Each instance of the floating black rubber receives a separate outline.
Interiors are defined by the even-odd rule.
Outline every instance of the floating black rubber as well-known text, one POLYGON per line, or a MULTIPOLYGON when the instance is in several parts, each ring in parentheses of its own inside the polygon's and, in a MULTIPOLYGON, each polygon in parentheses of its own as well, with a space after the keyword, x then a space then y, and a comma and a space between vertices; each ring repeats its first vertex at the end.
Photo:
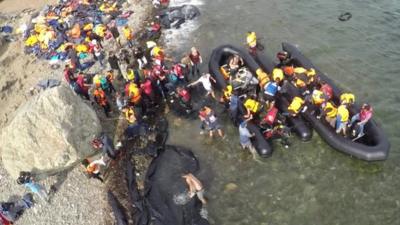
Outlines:
MULTIPOLYGON (((389 141, 382 128, 372 119, 365 125, 364 131, 365 135, 361 138, 354 142, 352 140, 336 134, 334 129, 329 126, 323 119, 319 120, 307 110, 306 112, 302 114, 312 125, 322 138, 332 147, 337 150, 363 160, 370 161, 386 160, 388 156, 390 145, 389 141)), ((282 49, 290 54, 296 66, 301 66, 307 69, 314 68, 319 78, 332 86, 333 92, 333 100, 338 105, 340 96, 342 91, 339 87, 334 84, 334 82, 323 73, 307 58, 302 54, 298 48, 291 44, 287 43, 282 43, 282 49)), ((361 107, 357 104, 349 108, 350 115, 355 115, 361 107)), ((297 93, 293 93, 298 89, 293 90, 294 86, 288 93, 291 93, 292 97, 297 93)))
POLYGON ((351 19, 352 18, 352 14, 349 12, 344 12, 346 13, 342 13, 341 16, 340 14, 338 18, 339 20, 345 22, 343 21, 347 21, 351 19))
MULTIPOLYGON (((210 74, 216 79, 216 84, 217 88, 221 90, 225 89, 227 85, 225 80, 220 70, 220 66, 224 65, 229 57, 234 54, 236 54, 242 57, 244 63, 247 68, 249 68, 252 73, 255 74, 256 70, 260 68, 253 58, 248 54, 246 50, 240 49, 235 47, 231 45, 223 45, 213 50, 210 58, 209 67, 210 74)), ((259 155, 264 158, 271 156, 273 151, 271 146, 269 142, 265 139, 259 128, 255 125, 249 121, 248 126, 249 131, 255 134, 255 136, 252 141, 253 145, 256 149, 259 155)), ((245 110, 243 104, 239 104, 239 114, 244 115, 245 110)))
MULTIPOLYGON (((289 116, 288 115, 287 120, 289 124, 292 128, 298 137, 303 141, 310 141, 312 137, 312 130, 305 122, 301 117, 302 116, 294 117, 289 116)), ((253 56, 256 61, 261 67, 263 70, 269 74, 271 74, 276 65, 275 64, 272 59, 265 54, 261 51, 257 50, 253 56)), ((289 112, 288 111, 287 109, 290 103, 289 102, 284 96, 278 94, 276 100, 276 105, 280 112, 285 113, 289 112)))

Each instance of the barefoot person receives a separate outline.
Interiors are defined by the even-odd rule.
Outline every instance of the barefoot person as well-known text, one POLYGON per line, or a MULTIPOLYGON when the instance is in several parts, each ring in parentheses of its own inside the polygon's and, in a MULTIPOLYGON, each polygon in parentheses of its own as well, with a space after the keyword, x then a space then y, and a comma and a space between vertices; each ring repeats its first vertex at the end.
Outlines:
POLYGON ((207 202, 204 196, 204 188, 202 184, 193 174, 189 173, 187 174, 182 176, 185 180, 189 188, 189 192, 188 194, 190 198, 192 198, 196 195, 203 204, 206 204, 207 202))
POLYGON ((216 80, 208 73, 204 73, 199 79, 192 83, 187 86, 188 87, 190 87, 199 84, 197 83, 202 83, 202 84, 204 88, 207 92, 206 97, 209 95, 211 95, 215 100, 216 98, 215 94, 213 90, 211 81, 214 81, 212 82, 216 83, 216 80))

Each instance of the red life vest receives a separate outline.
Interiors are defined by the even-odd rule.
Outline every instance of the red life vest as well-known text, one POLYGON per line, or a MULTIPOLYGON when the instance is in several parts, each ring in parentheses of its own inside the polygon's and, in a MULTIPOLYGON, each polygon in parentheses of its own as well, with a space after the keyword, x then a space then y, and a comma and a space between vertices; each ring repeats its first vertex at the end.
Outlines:
POLYGON ((3 225, 11 225, 10 221, 8 221, 0 212, 0 224, 3 225))
POLYGON ((183 71, 182 67, 178 64, 175 64, 172 69, 173 72, 181 79, 183 79, 183 71))
POLYGON ((332 87, 328 84, 323 84, 325 85, 322 85, 320 89, 324 94, 327 98, 327 100, 330 100, 331 99, 333 95, 333 91, 332 87))
POLYGON ((275 107, 272 108, 272 109, 268 111, 267 115, 263 118, 263 122, 264 122, 271 126, 274 124, 278 111, 279 110, 275 107))
POLYGON ((179 96, 183 99, 184 102, 189 102, 191 98, 190 93, 185 89, 183 89, 178 92, 179 96))
POLYGON ((152 30, 153 31, 158 32, 161 28, 160 24, 156 23, 154 23, 151 28, 152 30))
POLYGON ((152 92, 152 84, 150 80, 146 80, 141 86, 141 87, 143 91, 146 95, 150 95, 152 92))

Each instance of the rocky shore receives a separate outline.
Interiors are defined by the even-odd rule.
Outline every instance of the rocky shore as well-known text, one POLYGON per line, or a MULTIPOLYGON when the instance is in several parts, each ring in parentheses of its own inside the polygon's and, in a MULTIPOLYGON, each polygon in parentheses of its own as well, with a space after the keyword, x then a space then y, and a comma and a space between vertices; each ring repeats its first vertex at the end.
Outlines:
MULTIPOLYGON (((16 224, 31 224, 40 225, 69 224, 73 225, 78 224, 94 225, 113 224, 113 215, 106 200, 107 184, 103 185, 98 180, 87 179, 81 167, 77 166, 65 172, 40 180, 49 192, 51 186, 50 203, 38 202, 35 207, 26 211, 16 224)), ((9 124, 19 106, 32 97, 32 89, 40 80, 52 78, 62 80, 62 68, 53 70, 47 62, 24 54, 24 45, 22 39, 8 43, 2 42, 0 46, 0 105, 0 130, 9 124)), ((6 0, 0 2, 0 25, 9 25, 15 27, 28 22, 34 13, 39 11, 47 4, 53 4, 58 1, 53 0, 17 1, 6 0)), ((144 27, 152 13, 153 7, 150 0, 130 0, 125 6, 134 12, 128 23, 137 31, 144 27)), ((26 192, 25 188, 17 184, 15 180, 9 175, 0 161, 0 201, 7 201, 14 195, 21 195, 26 192)), ((112 136, 117 125, 118 120, 109 120, 102 123, 103 130, 112 136)))

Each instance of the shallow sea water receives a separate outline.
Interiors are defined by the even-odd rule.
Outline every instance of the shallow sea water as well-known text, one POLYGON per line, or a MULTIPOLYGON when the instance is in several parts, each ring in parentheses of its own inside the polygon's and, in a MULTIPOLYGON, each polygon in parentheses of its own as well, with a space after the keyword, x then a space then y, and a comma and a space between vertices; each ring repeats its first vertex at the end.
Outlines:
POLYGON ((239 147, 238 132, 230 123, 226 116, 220 115, 228 136, 227 140, 213 139, 199 135, 200 122, 195 120, 177 119, 171 115, 170 138, 168 143, 190 147, 200 159, 202 170, 199 176, 205 183, 209 200, 208 210, 211 223, 220 225, 263 224, 294 224, 298 225, 320 224, 385 225, 400 224, 400 135, 396 132, 400 127, 400 122, 397 118, 400 114, 400 81, 398 77, 398 64, 400 60, 400 2, 393 0, 342 0, 338 1, 316 0, 228 0, 196 1, 203 13, 200 19, 185 25, 183 32, 169 32, 169 44, 174 55, 180 55, 193 45, 198 46, 204 58, 203 71, 208 71, 207 60, 213 48, 226 43, 244 45, 246 31, 256 31, 269 55, 273 56, 280 48, 280 42, 286 41, 296 44, 321 70, 325 72, 342 87, 355 93, 358 101, 372 104, 375 111, 375 120, 381 124, 389 137, 392 146, 388 160, 384 162, 366 163, 338 152, 326 145, 315 132, 311 142, 303 143, 293 137, 291 149, 284 149, 279 143, 275 143, 273 156, 259 163, 254 161, 250 155, 239 147), (347 22, 339 22, 337 16, 346 11, 352 12, 353 17, 347 22), (226 187, 230 183, 236 184, 237 188, 233 190, 226 187))

